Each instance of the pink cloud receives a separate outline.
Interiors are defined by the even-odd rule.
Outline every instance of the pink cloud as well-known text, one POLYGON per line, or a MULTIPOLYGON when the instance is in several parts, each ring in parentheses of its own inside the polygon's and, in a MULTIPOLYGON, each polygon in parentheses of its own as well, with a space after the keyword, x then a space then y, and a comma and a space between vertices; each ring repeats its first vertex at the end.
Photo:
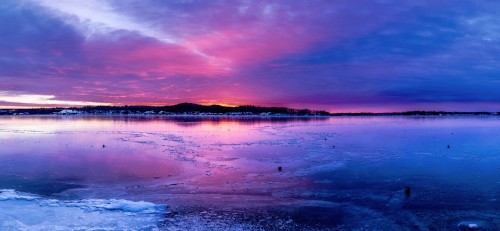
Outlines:
POLYGON ((165 77, 177 75, 206 76, 222 76, 227 75, 227 71, 224 66, 218 64, 213 62, 208 58, 195 53, 185 47, 174 44, 170 44, 152 41, 148 40, 144 41, 128 41, 125 37, 123 41, 106 41, 99 40, 91 41, 85 44, 83 49, 86 54, 87 63, 89 69, 83 71, 94 73, 106 73, 106 75, 135 75, 143 77, 165 77))

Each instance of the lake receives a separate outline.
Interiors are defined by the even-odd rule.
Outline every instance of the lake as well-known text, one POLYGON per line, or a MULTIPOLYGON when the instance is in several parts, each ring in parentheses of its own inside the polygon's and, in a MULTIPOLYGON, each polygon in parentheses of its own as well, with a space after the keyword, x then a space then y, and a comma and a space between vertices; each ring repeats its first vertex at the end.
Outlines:
POLYGON ((104 230, 390 230, 500 230, 500 116, 382 117, 205 117, 39 116, 2 116, 0 122, 0 230, 46 230, 89 229, 104 230))

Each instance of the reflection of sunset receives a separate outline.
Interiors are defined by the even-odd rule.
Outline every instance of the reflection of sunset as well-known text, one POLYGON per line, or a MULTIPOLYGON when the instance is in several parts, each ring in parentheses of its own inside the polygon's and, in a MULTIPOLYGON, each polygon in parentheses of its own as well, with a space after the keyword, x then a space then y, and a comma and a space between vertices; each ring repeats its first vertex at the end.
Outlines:
MULTIPOLYGON (((467 206, 471 203, 457 203, 457 198, 474 201, 478 198, 490 198, 497 178, 498 157, 496 158, 500 121, 495 117, 400 117, 396 116, 352 117, 334 117, 319 119, 231 117, 175 116, 38 116, 7 117, 0 117, 0 184, 7 188, 65 198, 123 198, 165 204, 174 212, 180 209, 209 210, 213 209, 250 211, 283 208, 287 211, 312 206, 312 210, 328 207, 327 220, 340 209, 355 207, 355 215, 360 208, 383 213, 387 210, 388 199, 395 207, 408 202, 398 199, 404 197, 401 187, 407 183, 417 190, 428 191, 436 190, 436 184, 446 193, 433 194, 431 200, 440 203, 430 203, 426 200, 410 200, 420 206, 467 206), (460 185, 460 192, 448 191, 456 189, 455 185, 460 185)), ((475 202, 486 209, 499 207, 497 202, 475 202)), ((389 211, 392 215, 397 208, 391 207, 389 211)))
MULTIPOLYGON (((0 152, 0 166, 3 170, 2 174, 11 176, 7 178, 15 180, 22 176, 25 181, 52 181, 71 184, 113 187, 120 187, 134 194, 144 194, 146 190, 159 195, 169 192, 171 198, 177 194, 181 195, 190 194, 197 195, 190 203, 199 203, 204 200, 216 200, 237 203, 237 197, 245 197, 257 204, 270 202, 272 194, 288 187, 302 188, 307 185, 308 180, 285 177, 277 173, 274 161, 284 160, 289 149, 274 149, 265 148, 277 138, 262 132, 262 127, 276 123, 286 125, 285 121, 256 120, 249 118, 228 118, 202 119, 190 117, 184 118, 124 117, 63 117, 0 117, 0 141, 4 147, 0 152), (24 166, 20 171, 18 166, 24 166)), ((301 166, 296 164, 287 164, 288 171, 301 166)), ((190 197, 185 197, 179 201, 183 201, 190 197)))
MULTIPOLYGON (((248 150, 253 150, 252 158, 262 156, 265 160, 270 153, 288 151, 287 147, 274 150, 259 147, 265 145, 287 145, 286 141, 271 141, 277 138, 272 134, 272 130, 263 132, 267 125, 276 124, 286 124, 286 121, 257 120, 250 118, 216 118, 216 120, 199 120, 194 117, 182 118, 126 117, 93 117, 89 116, 77 117, 40 117, 2 117, 0 121, 1 127, 0 136, 3 140, 3 154, 15 153, 39 153, 38 158, 47 158, 56 166, 73 166, 81 172, 87 171, 90 177, 97 172, 118 178, 128 175, 146 179, 159 176, 186 174, 190 172, 197 173, 201 166, 211 167, 207 170, 200 170, 203 175, 207 171, 211 171, 212 165, 229 167, 230 176, 238 171, 251 171, 253 166, 258 166, 258 162, 245 160, 249 157, 248 150), (170 170, 175 173, 167 174, 170 170)), ((42 164, 47 160, 40 160, 42 164)))
MULTIPOLYGON (((441 119, 390 117, 347 117, 319 119, 230 117, 205 117, 189 116, 181 117, 133 116, 129 117, 111 116, 38 116, 21 117, 0 117, 0 167, 6 175, 34 180, 40 179, 79 184, 127 184, 131 191, 151 190, 157 193, 196 193, 199 200, 217 194, 232 195, 243 195, 259 200, 269 200, 273 194, 293 195, 309 187, 320 187, 311 177, 312 173, 343 168, 350 160, 362 158, 369 162, 375 162, 399 155, 413 142, 423 142, 438 132, 445 132, 459 123, 462 129, 474 129, 477 124, 476 120, 441 119), (440 128, 431 133, 419 132, 412 134, 412 140, 405 139, 405 130, 401 130, 401 124, 412 130, 440 128), (380 136, 396 141, 389 146, 384 142, 378 142, 380 136), (149 185, 147 190, 140 185, 149 185), (294 188, 295 192, 286 189, 294 188)), ((436 142, 417 146, 423 149, 418 151, 439 150, 441 145, 436 142)), ((498 120, 481 119, 482 126, 498 127, 498 120)), ((490 141, 484 140, 474 142, 487 147, 490 141)))

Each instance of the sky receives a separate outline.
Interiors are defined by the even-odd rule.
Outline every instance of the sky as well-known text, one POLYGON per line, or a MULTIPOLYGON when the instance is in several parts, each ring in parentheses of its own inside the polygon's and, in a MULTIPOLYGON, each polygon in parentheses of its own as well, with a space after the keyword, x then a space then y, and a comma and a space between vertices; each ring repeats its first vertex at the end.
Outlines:
POLYGON ((0 4, 0 108, 105 105, 168 105, 186 102, 205 104, 279 106, 327 110, 331 112, 378 112, 420 110, 468 111, 500 111, 500 17, 496 16, 500 9, 500 2, 492 0, 302 0, 271 1, 267 0, 169 0, 3 0, 0 4))

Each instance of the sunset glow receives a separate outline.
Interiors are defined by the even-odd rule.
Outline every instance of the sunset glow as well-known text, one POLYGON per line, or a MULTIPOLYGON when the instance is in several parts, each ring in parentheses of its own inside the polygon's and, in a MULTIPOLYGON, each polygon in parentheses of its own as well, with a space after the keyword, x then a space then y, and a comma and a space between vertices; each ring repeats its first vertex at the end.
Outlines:
POLYGON ((489 1, 458 2, 453 0, 433 1, 370 1, 295 1, 278 2, 260 1, 173 1, 133 0, 122 1, 30 0, 6 0, 0 6, 0 108, 55 106, 120 105, 166 105, 188 102, 205 104, 278 106, 327 110, 333 112, 432 110, 467 111, 498 111, 500 107, 500 71, 498 20, 497 13, 500 3, 489 1))
POLYGON ((0 92, 0 101, 11 103, 17 103, 31 105, 56 105, 61 106, 59 105, 84 106, 89 106, 108 105, 112 105, 108 103, 87 102, 83 101, 72 101, 56 100, 54 95, 34 95, 16 94, 10 95, 4 92, 4 93, 0 92))

